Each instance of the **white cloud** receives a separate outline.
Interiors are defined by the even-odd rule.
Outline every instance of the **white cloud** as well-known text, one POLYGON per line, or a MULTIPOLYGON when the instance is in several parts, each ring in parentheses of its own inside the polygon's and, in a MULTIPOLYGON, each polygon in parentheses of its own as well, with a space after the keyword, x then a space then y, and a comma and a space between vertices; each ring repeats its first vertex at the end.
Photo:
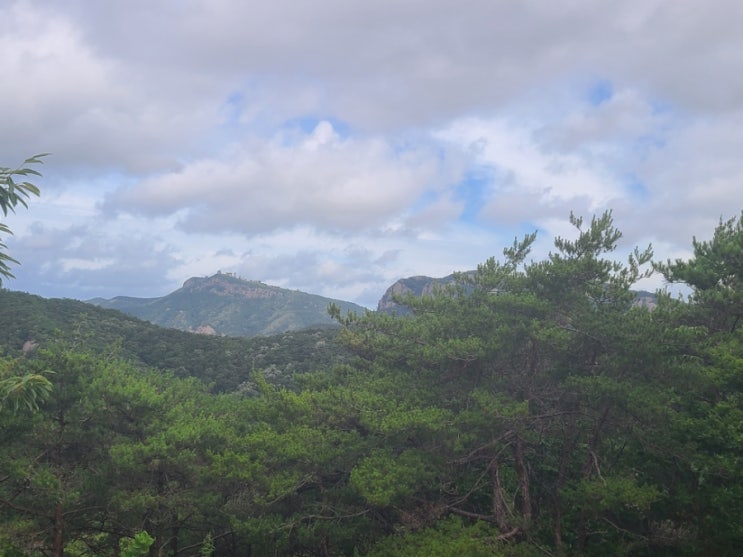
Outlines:
POLYGON ((177 172, 154 176, 133 187, 117 190, 107 200, 106 207, 112 210, 168 215, 186 209, 179 226, 190 232, 241 232, 252 234, 307 224, 322 230, 355 231, 382 227, 391 217, 402 212, 427 190, 443 187, 442 177, 448 175, 434 154, 425 147, 399 148, 379 138, 357 139, 341 139, 329 122, 321 121, 307 136, 288 144, 283 134, 266 143, 252 142, 234 149, 227 158, 199 160, 186 165, 177 172))
POLYGON ((108 267, 111 267, 114 262, 114 259, 97 259, 67 258, 63 258, 59 260, 63 273, 68 273, 76 271, 91 271, 104 269, 108 267))
POLYGON ((471 152, 474 163, 490 169, 494 175, 483 210, 484 214, 497 218, 505 218, 504 205, 523 219, 522 211, 535 211, 535 204, 550 207, 578 202, 589 210, 595 212, 622 195, 622 189, 615 175, 611 175, 603 166, 595 164, 593 159, 574 152, 567 153, 547 150, 536 140, 533 131, 528 124, 512 123, 498 119, 487 120, 468 118, 457 122, 439 134, 441 138, 471 152), (517 203, 525 203, 524 209, 518 209, 517 203))
POLYGON ((653 241, 661 256, 685 252, 693 235, 708 237, 720 217, 736 216, 743 206, 743 100, 743 40, 739 28, 743 5, 734 0, 626 0, 608 3, 580 0, 553 3, 476 0, 463 5, 441 0, 350 3, 344 0, 256 3, 227 0, 109 2, 22 0, 0 6, 0 75, 1 165, 12 165, 41 150, 53 153, 43 168, 42 198, 7 221, 17 233, 7 244, 22 263, 12 287, 85 298, 93 293, 161 295, 191 276, 225 270, 329 295, 336 292, 371 303, 392 280, 411 274, 441 275, 477 264, 535 226, 548 235, 562 229, 570 210, 587 216, 611 207, 629 243, 653 241))

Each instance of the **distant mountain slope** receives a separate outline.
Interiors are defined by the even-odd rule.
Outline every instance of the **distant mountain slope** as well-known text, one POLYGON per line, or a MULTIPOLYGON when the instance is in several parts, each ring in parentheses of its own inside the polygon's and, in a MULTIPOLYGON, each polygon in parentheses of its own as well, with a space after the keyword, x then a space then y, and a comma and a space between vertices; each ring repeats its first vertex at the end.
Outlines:
MULTIPOLYGON (((378 303, 377 312, 401 315, 406 315, 410 313, 409 308, 402 304, 398 303, 395 299, 402 296, 411 295, 418 297, 432 295, 437 288, 444 287, 455 283, 455 274, 439 278, 423 276, 416 276, 400 279, 389 287, 378 303)), ((641 290, 636 292, 635 304, 653 309, 657 303, 657 294, 641 290)))
POLYGON ((343 360, 346 353, 337 340, 340 329, 328 327, 246 338, 200 335, 158 326, 114 310, 101 308, 81 301, 68 299, 47 299, 34 295, 0 289, 0 356, 20 356, 27 351, 32 354, 35 346, 44 348, 56 343, 104 355, 121 357, 163 370, 168 370, 180 377, 196 377, 213 386, 214 391, 251 390, 252 372, 261 372, 268 382, 291 387, 296 374, 332 369, 333 365, 343 360))
POLYGON ((332 302, 339 306, 343 312, 354 311, 362 314, 365 308, 352 303, 268 285, 261 282, 244 280, 231 274, 218 273, 210 277, 188 279, 181 288, 163 297, 149 298, 118 297, 111 299, 92 299, 89 303, 111 309, 115 309, 163 327, 208 334, 248 337, 300 330, 305 328, 336 325, 327 312, 328 305, 332 302))

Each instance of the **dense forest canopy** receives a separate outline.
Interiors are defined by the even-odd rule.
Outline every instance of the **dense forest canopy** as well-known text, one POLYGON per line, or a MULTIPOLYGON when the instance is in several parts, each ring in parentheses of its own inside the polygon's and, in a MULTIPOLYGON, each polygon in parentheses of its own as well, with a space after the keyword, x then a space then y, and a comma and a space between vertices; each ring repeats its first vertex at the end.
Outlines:
MULTIPOLYGON (((216 555, 348 556, 739 555, 743 549, 743 344, 741 340, 743 233, 741 218, 721 223, 710 242, 694 242, 694 257, 688 261, 651 262, 651 250, 635 250, 625 263, 616 261, 614 250, 621 235, 608 212, 587 222, 572 216, 576 238, 556 238, 554 251, 543 261, 529 259, 535 235, 529 235, 431 295, 401 300, 412 312, 401 316, 377 313, 342 315, 336 306, 329 310, 342 325, 339 342, 344 346, 321 364, 292 370, 291 381, 273 381, 271 366, 249 363, 222 375, 227 345, 190 346, 198 366, 169 365, 156 355, 148 362, 122 328, 118 339, 104 318, 87 320, 89 335, 59 331, 23 355, 6 345, 0 364, 0 554, 15 557, 127 555, 176 556, 216 555), (660 293, 655 309, 634 305, 633 284, 654 270, 693 289, 688 302, 660 293)), ((330 339, 315 338, 313 350, 330 339)), ((295 361, 315 357, 302 351, 295 361)))

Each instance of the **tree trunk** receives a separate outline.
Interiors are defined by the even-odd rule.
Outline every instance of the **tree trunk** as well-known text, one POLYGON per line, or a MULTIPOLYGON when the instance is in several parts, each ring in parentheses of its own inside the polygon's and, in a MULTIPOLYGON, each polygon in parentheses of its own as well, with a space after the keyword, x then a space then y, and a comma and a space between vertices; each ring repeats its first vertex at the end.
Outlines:
POLYGON ((532 505, 531 501, 529 480, 524 458, 523 445, 523 440, 517 436, 513 445, 512 444, 515 461, 516 473, 517 473, 522 500, 523 529, 528 530, 532 520, 532 505))
POLYGON ((63 522, 63 516, 62 505, 58 502, 55 508, 54 540, 53 551, 53 557, 63 557, 64 553, 63 522))
POLYGON ((491 464, 492 499, 492 511, 496 524, 503 534, 508 530, 507 517, 507 510, 505 501, 503 495, 499 472, 499 465, 496 457, 491 464))
POLYGON ((172 557, 177 557, 179 549, 179 538, 178 540, 179 533, 179 527, 177 523, 172 526, 170 545, 170 549, 172 557))
MULTIPOLYGON (((583 479, 588 479, 594 469, 597 465, 596 461, 595 452, 600 442, 602 430, 609 416, 610 409, 607 405, 599 419, 588 447, 588 450, 582 471, 583 479)), ((587 531, 587 519, 585 510, 582 510, 579 517, 578 532, 578 554, 582 555, 585 551, 588 536, 587 531)))
POLYGON ((554 503, 555 507, 554 512, 554 517, 553 532, 555 548, 559 554, 562 550, 563 546, 563 518, 562 497, 561 493, 566 480, 570 458, 576 446, 578 439, 578 434, 574 431, 576 430, 577 412, 569 414, 566 430, 566 436, 571 436, 565 440, 562 447, 558 471, 558 475, 555 484, 553 494, 554 503))

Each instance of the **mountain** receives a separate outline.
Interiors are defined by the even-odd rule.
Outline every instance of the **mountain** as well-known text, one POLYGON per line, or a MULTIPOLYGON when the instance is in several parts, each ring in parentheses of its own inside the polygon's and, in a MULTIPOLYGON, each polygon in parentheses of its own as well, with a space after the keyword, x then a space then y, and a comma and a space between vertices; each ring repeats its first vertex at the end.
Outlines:
POLYGON ((163 297, 153 298, 116 297, 111 299, 95 298, 87 302, 104 308, 115 309, 163 327, 204 334, 248 337, 266 335, 315 327, 336 325, 327 312, 328 304, 335 303, 344 313, 350 311, 362 314, 366 309, 353 303, 268 285, 258 281, 245 280, 230 273, 219 273, 209 277, 187 279, 181 288, 163 297))
POLYGON ((347 356, 338 339, 339 328, 326 327, 247 338, 203 335, 162 327, 112 309, 106 309, 77 300, 52 298, 48 299, 30 294, 0 289, 0 356, 18 357, 25 354, 32 355, 36 348, 47 348, 57 345, 100 354, 105 358, 118 357, 172 373, 179 377, 195 377, 210 385, 215 392, 227 392, 237 390, 249 394, 255 391, 252 374, 259 371, 269 383, 289 387, 293 385, 295 376, 319 370, 329 370, 347 356))
POLYGON ((453 274, 442 278, 435 278, 424 276, 416 276, 400 279, 388 288, 378 303, 377 311, 384 313, 394 313, 398 315, 406 315, 411 311, 405 306, 395 301, 395 297, 410 295, 418 297, 431 295, 438 288, 453 284, 455 279, 453 274))
MULTIPOLYGON (((439 278, 424 276, 416 276, 400 279, 389 287, 378 303, 377 312, 401 315, 406 315, 410 313, 410 309, 406 306, 397 302, 396 298, 412 295, 417 297, 432 295, 437 288, 441 288, 455 283, 455 275, 451 274, 445 277, 439 278)), ((635 292, 635 304, 652 309, 657 305, 657 294, 641 290, 635 292)))

